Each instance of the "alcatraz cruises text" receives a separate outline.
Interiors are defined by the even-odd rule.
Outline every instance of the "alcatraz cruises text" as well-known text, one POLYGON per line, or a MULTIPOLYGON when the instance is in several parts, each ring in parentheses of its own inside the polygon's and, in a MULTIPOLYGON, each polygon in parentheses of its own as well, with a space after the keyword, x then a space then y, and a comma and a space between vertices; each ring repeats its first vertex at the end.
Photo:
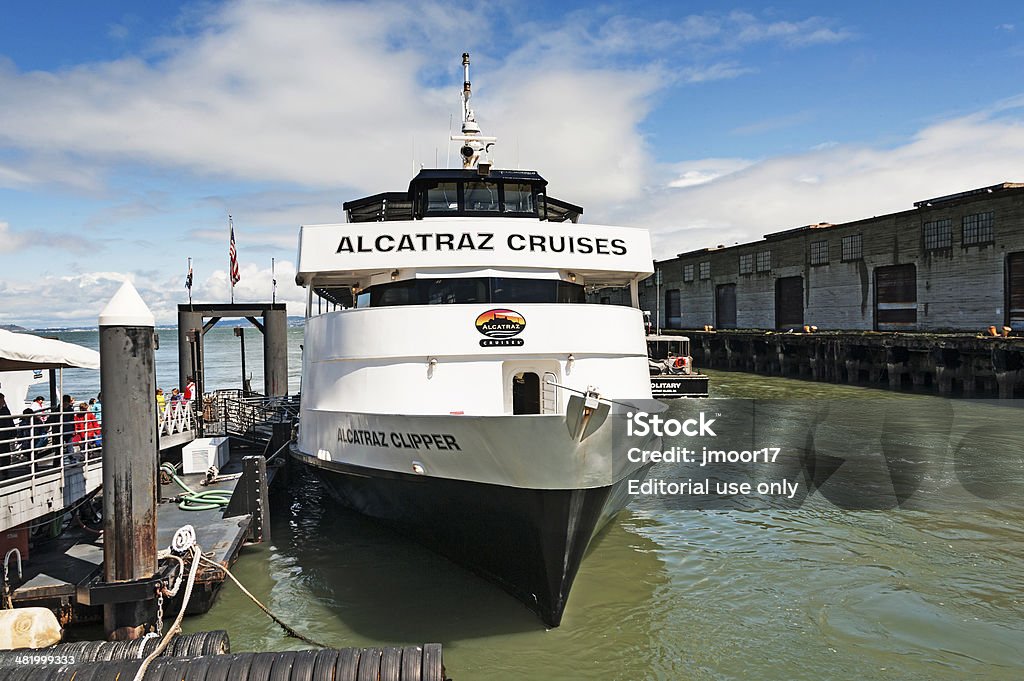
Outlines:
POLYGON ((626 255, 628 250, 625 240, 620 238, 511 233, 504 240, 494 241, 495 232, 434 233, 428 232, 402 235, 382 234, 375 237, 345 235, 341 237, 336 253, 365 253, 443 251, 496 251, 496 246, 506 248, 510 251, 516 251, 616 255, 626 255))

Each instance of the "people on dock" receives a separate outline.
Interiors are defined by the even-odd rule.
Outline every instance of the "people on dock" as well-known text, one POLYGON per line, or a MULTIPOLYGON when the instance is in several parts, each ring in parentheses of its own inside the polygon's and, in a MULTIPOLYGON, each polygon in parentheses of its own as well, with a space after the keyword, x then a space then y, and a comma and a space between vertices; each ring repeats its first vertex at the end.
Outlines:
POLYGON ((100 425, 86 402, 81 402, 74 416, 74 433, 72 437, 73 444, 77 446, 78 452, 88 457, 88 452, 97 446, 100 435, 100 425))
POLYGON ((194 399, 196 386, 193 376, 189 375, 186 380, 186 386, 183 392, 183 399, 185 403, 191 402, 194 399))
POLYGON ((22 450, 28 450, 31 446, 34 439, 33 434, 35 418, 35 411, 30 407, 26 407, 23 411, 19 423, 17 434, 17 449, 22 450))
POLYGON ((74 446, 73 439, 75 432, 75 408, 73 396, 67 394, 62 396, 61 408, 59 416, 59 435, 61 450, 62 454, 73 459, 74 451, 74 446))
POLYGON ((36 452, 35 456, 40 456, 42 451, 48 445, 50 429, 47 423, 48 418, 46 409, 44 406, 45 399, 41 396, 36 396, 32 402, 32 407, 34 415, 33 420, 33 439, 31 447, 36 452))
POLYGON ((7 466, 10 462, 10 454, 16 433, 14 426, 14 420, 6 401, 5 395, 0 392, 0 468, 7 466))
POLYGON ((156 402, 158 414, 162 415, 164 411, 166 404, 166 399, 163 390, 160 388, 156 388, 155 395, 156 402))
POLYGON ((102 412, 101 393, 98 393, 96 397, 89 400, 89 409, 93 414, 97 423, 102 424, 102 412))

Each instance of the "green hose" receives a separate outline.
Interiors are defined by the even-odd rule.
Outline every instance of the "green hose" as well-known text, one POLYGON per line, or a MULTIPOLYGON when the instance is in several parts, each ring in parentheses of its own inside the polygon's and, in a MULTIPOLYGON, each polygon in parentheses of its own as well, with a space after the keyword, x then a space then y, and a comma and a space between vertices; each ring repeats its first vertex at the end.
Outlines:
POLYGON ((197 492, 191 489, 182 479, 177 476, 175 467, 171 464, 165 463, 160 467, 184 490, 179 505, 180 510, 190 511, 216 510, 228 505, 232 496, 232 492, 228 490, 206 490, 197 492))

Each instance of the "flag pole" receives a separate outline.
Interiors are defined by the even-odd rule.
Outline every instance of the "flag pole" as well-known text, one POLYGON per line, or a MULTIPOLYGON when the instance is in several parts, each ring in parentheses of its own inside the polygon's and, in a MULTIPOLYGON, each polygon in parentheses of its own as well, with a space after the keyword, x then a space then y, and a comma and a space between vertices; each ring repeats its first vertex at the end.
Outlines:
POLYGON ((234 273, 235 254, 234 247, 233 220, 231 215, 229 213, 229 260, 228 277, 230 284, 230 300, 231 304, 234 304, 234 288, 235 284, 234 273))
POLYGON ((275 263, 275 259, 276 258, 272 257, 272 304, 276 304, 276 288, 277 284, 276 279, 275 263))
POLYGON ((186 279, 186 287, 188 291, 188 297, 190 307, 192 304, 192 290, 193 278, 192 263, 192 259, 190 256, 188 259, 188 273, 186 279))

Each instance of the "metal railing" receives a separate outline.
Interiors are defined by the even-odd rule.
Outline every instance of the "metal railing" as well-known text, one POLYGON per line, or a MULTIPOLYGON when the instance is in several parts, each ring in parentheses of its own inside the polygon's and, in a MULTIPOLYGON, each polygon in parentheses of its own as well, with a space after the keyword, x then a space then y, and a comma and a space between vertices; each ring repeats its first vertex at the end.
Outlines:
POLYGON ((240 389, 217 390, 204 397, 204 412, 207 434, 214 430, 224 435, 231 435, 253 441, 261 441, 269 439, 273 423, 292 422, 298 420, 299 406, 299 396, 268 397, 244 393, 240 389))
MULTIPOLYGON (((62 412, 45 409, 0 417, 0 491, 28 480, 34 496, 35 485, 43 479, 60 478, 66 468, 88 464, 102 459, 102 423, 90 412, 77 409, 62 412)), ((155 414, 159 436, 170 436, 197 431, 197 418, 194 404, 182 401, 168 402, 155 414)))
POLYGON ((84 412, 77 409, 64 412, 54 412, 47 409, 6 417, 0 417, 0 485, 35 477, 38 473, 51 471, 75 464, 81 464, 101 457, 102 437, 100 422, 89 412, 84 412))
POLYGON ((96 490, 102 482, 102 435, 99 421, 90 414, 77 409, 65 412, 45 410, 0 417, 0 532, 70 506, 96 490))
POLYGON ((174 401, 167 400, 161 410, 158 404, 157 410, 158 424, 158 433, 162 436, 167 436, 195 431, 197 430, 197 421, 195 403, 191 401, 178 400, 174 401))

